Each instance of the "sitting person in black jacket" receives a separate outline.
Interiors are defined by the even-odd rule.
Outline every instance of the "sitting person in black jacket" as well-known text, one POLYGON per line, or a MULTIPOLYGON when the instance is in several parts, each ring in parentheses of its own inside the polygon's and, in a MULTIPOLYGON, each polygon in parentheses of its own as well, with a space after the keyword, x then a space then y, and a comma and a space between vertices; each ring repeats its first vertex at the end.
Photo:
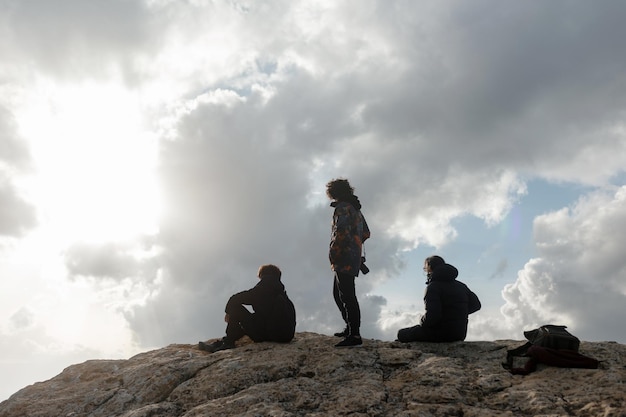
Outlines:
POLYGON ((234 348, 236 341, 246 335, 250 337, 254 342, 269 341, 288 343, 294 338, 296 323, 294 305, 288 297, 284 286, 281 281, 281 271, 277 266, 269 264, 260 267, 258 273, 259 283, 250 290, 240 292, 230 297, 225 307, 226 337, 210 344, 199 342, 199 349, 211 352, 234 348), (244 305, 251 305, 254 313, 250 312, 244 305))
POLYGON ((424 270, 427 274, 427 285, 424 298, 425 308, 425 313, 421 318, 420 324, 412 327, 400 329, 397 337, 400 342, 422 341, 429 342, 444 342, 461 341, 465 339, 467 333, 468 315, 477 311, 482 307, 478 297, 464 283, 457 281, 458 271, 454 266, 448 264, 439 256, 434 255, 425 260, 424 270))

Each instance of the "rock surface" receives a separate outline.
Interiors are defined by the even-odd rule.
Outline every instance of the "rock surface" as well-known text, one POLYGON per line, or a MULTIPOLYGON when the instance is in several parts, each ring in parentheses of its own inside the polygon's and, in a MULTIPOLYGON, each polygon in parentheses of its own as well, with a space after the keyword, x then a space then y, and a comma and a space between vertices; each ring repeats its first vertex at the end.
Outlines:
POLYGON ((0 404, 0 417, 38 417, 118 416, 131 417, 182 416, 385 416, 626 416, 626 345, 613 342, 581 343, 581 352, 602 361, 600 369, 569 369, 540 366, 537 371, 527 376, 510 375, 501 365, 507 350, 522 345, 522 341, 462 342, 440 344, 424 343, 405 344, 365 339, 363 348, 333 348, 336 338, 305 332, 299 333, 291 344, 242 342, 236 349, 209 354, 199 350, 193 345, 175 345, 139 354, 127 360, 93 360, 69 367, 56 377, 24 388, 0 404))

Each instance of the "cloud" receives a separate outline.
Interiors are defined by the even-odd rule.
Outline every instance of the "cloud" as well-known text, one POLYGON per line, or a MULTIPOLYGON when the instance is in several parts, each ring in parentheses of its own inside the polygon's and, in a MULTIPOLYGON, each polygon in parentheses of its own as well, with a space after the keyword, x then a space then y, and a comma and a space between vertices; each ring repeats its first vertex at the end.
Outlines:
POLYGON ((275 147, 268 143, 274 126, 270 116, 256 113, 256 96, 234 104, 201 103, 193 112, 181 119, 177 137, 163 143, 160 157, 165 206, 157 244, 164 249, 160 259, 164 273, 159 292, 143 307, 138 307, 130 319, 138 329, 148 329, 154 320, 162 326, 168 340, 172 339, 174 333, 183 338, 222 333, 223 306, 231 294, 256 285, 256 271, 262 263, 275 263, 281 267, 288 292, 299 304, 300 323, 306 323, 319 307, 318 300, 308 295, 307 290, 317 293, 317 288, 323 281, 330 295, 332 283, 326 252, 330 211, 317 206, 309 207, 306 200, 309 189, 309 175, 305 150, 286 146, 275 147))
POLYGON ((508 260, 506 259, 501 259, 498 263, 496 269, 493 271, 489 277, 489 279, 495 279, 499 278, 503 276, 508 267, 508 260))
MULTIPOLYGON (((36 1, 12 2, 3 15, 0 48, 6 58, 0 68, 11 86, 28 97, 32 81, 44 95, 46 81, 75 85, 81 92, 86 79, 120 84, 133 90, 146 127, 159 141, 159 178, 165 206, 153 248, 121 242, 70 245, 64 252, 68 276, 78 282, 131 281, 142 289, 141 301, 119 309, 144 347, 221 335, 224 303, 232 293, 252 287, 258 265, 272 261, 283 269, 286 288, 298 306, 299 328, 322 332, 342 326, 331 296, 332 278, 326 255, 331 212, 323 193, 323 184, 333 177, 348 177, 356 188, 373 235, 366 245, 371 273, 358 279, 357 288, 364 312, 364 327, 374 337, 387 335, 381 325, 386 300, 371 292, 378 283, 394 278, 403 268, 402 252, 423 245, 441 248, 457 239, 453 220, 472 215, 491 225, 497 224, 526 192, 525 180, 535 178, 598 185, 623 171, 626 162, 624 58, 621 45, 626 29, 617 16, 623 16, 626 6, 619 3, 556 2, 549 4, 453 1, 397 4, 379 1, 327 2, 154 2, 67 2, 56 6, 36 1)), ((540 300, 562 281, 557 262, 563 248, 548 248, 553 235, 574 245, 589 242, 593 233, 574 239, 556 226, 561 218, 583 225, 577 214, 566 212, 538 219, 535 227, 542 255, 528 262, 515 284, 505 289, 505 315, 516 326, 544 318, 540 300)), ((33 225, 33 215, 10 179, 0 189, 8 211, 0 215, 0 233, 16 234, 33 225)), ((1 136, 0 153, 2 160, 17 160, 18 144, 1 136)), ((563 308, 555 304, 552 318, 566 318, 563 308)), ((569 291, 580 286, 592 290, 577 278, 569 291)), ((611 250, 597 240, 602 254, 611 250)), ((97 120, 107 121, 107 110, 97 120)), ((114 202, 124 209, 126 200, 114 202)))
POLYGON ((31 159, 27 148, 18 134, 15 121, 10 111, 0 104, 0 200, 2 204, 0 208, 0 236, 11 236, 16 237, 22 235, 27 231, 35 226, 37 222, 35 209, 23 196, 15 182, 16 178, 23 176, 31 169, 31 159))
POLYGON ((618 340, 624 332, 624 324, 620 317, 626 297, 625 277, 626 273, 626 261, 623 256, 623 250, 626 240, 622 233, 612 233, 626 226, 626 186, 616 190, 593 193, 580 199, 570 210, 566 208, 540 216, 535 220, 534 231, 539 257, 530 260, 518 274, 517 281, 504 287, 503 296, 506 301, 502 311, 510 328, 522 329, 550 323, 568 325, 575 334, 586 340, 618 340))
POLYGON ((16 237, 21 235, 36 225, 36 221, 34 208, 28 203, 22 199, 14 185, 9 182, 9 180, 0 173, 0 201, 2 201, 2 206, 0 209, 0 236, 12 236, 16 237))
POLYGON ((12 62, 11 68, 13 77, 26 79, 47 76, 70 82, 78 77, 93 77, 98 78, 121 72, 127 72, 127 77, 132 76, 134 61, 140 59, 139 53, 150 53, 149 34, 144 31, 150 26, 146 23, 147 11, 141 2, 130 2, 115 0, 106 3, 71 0, 53 4, 48 2, 36 0, 28 0, 17 2, 10 2, 3 7, 3 15, 0 21, 3 29, 3 38, 0 42, 0 49, 5 57, 12 62))
POLYGON ((0 167, 12 168, 13 170, 24 171, 30 168, 30 155, 28 149, 23 140, 17 132, 17 124, 11 111, 0 103, 0 167))
POLYGON ((27 308, 22 308, 12 315, 9 319, 9 321, 14 328, 17 329, 26 328, 30 326, 33 322, 33 315, 31 311, 27 308))
MULTIPOLYGON (((381 10, 376 1, 356 7, 291 5, 285 8, 218 9, 233 20, 210 18, 216 26, 198 32, 186 23, 217 11, 212 8, 195 8, 196 18, 183 6, 168 5, 166 10, 177 18, 163 24, 162 31, 178 35, 163 47, 155 62, 168 71, 181 64, 180 73, 170 72, 182 88, 178 98, 158 113, 168 124, 161 143, 160 173, 166 205, 159 236, 161 283, 146 303, 128 314, 130 322, 147 343, 221 333, 223 304, 231 293, 253 286, 255 271, 261 263, 275 262, 284 269, 287 289, 298 302, 302 328, 321 329, 334 326, 337 319, 330 295, 331 277, 325 256, 329 211, 319 188, 328 179, 344 175, 355 185, 374 235, 366 250, 377 270, 357 282, 363 296, 378 282, 397 274, 397 253, 421 245, 442 247, 457 237, 451 220, 468 214, 497 225, 526 190, 523 178, 534 177, 598 184, 624 167, 626 142, 617 121, 624 104, 619 93, 620 83, 623 60, 614 41, 623 29, 596 32, 608 12, 578 4, 565 19, 556 6, 543 13, 533 4, 516 5, 513 10, 485 1, 476 6, 455 2, 426 6, 429 14, 417 6, 381 10), (230 52, 218 48, 219 32, 232 35, 230 52), (601 62, 579 60, 592 49, 601 62), (229 64, 213 62, 211 52, 229 64), (184 59, 174 51, 183 44, 184 59), (572 93, 587 100, 572 100, 572 93), (321 17, 315 24, 308 17, 321 17), (499 19, 485 18, 494 13, 499 19)), ((143 86, 162 81, 148 77, 143 86)))
POLYGON ((145 280, 155 279, 157 268, 154 261, 159 250, 150 244, 150 238, 143 241, 115 242, 101 243, 74 243, 64 252, 64 261, 69 278, 86 277, 119 280, 129 278, 145 280))

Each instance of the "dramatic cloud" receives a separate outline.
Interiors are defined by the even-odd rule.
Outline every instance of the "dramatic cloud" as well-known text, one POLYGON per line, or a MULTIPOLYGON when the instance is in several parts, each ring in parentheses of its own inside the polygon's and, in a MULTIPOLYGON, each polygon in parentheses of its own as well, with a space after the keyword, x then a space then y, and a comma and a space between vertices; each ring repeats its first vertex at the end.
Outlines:
MULTIPOLYGON (((304 6, 298 3, 262 8, 252 5, 241 8, 220 5, 183 7, 168 3, 152 3, 153 15, 141 18, 147 32, 160 22, 160 32, 169 39, 154 58, 162 73, 153 72, 154 64, 134 68, 146 76, 141 82, 146 95, 159 86, 161 99, 170 95, 175 84, 180 89, 176 100, 157 112, 161 121, 160 175, 165 207, 157 241, 162 251, 155 259, 155 275, 144 279, 158 283, 145 302, 125 313, 144 344, 161 344, 165 341, 221 332, 223 303, 230 293, 252 286, 257 266, 272 261, 284 268, 287 287, 298 302, 301 328, 321 330, 336 323, 330 292, 331 282, 325 252, 329 214, 322 186, 331 177, 346 176, 355 184, 374 234, 367 248, 378 273, 359 279, 359 292, 367 295, 377 283, 398 274, 398 252, 424 244, 439 248, 457 238, 452 220, 469 214, 496 225, 526 191, 524 178, 535 177, 598 184, 616 174, 624 165, 626 144, 620 117, 624 104, 619 92, 624 62, 617 50, 621 24, 601 30, 615 11, 578 4, 564 16, 560 7, 550 6, 539 15, 536 6, 481 3, 477 6, 460 3, 391 9, 373 1, 356 8, 332 5, 304 6), (598 60, 577 60, 591 50, 598 60), (499 19, 484 19, 487 10, 499 19)), ((119 274, 119 270, 101 270, 106 266, 132 272, 111 250, 105 258, 74 250, 68 266, 70 273, 97 276, 119 274)), ((375 330, 376 316, 368 325, 375 330)))
POLYGON ((506 303, 502 309, 508 326, 514 328, 530 327, 550 323, 563 323, 571 326, 573 332, 583 334, 588 340, 602 340, 619 337, 624 331, 622 316, 623 306, 626 301, 626 287, 624 279, 626 272, 626 260, 622 254, 626 239, 622 233, 613 233, 626 227, 626 188, 622 187, 614 193, 604 192, 590 195, 582 199, 571 209, 564 209, 538 217, 535 221, 534 231, 540 256, 529 261, 519 274, 516 282, 505 287, 503 293, 506 303))
MULTIPOLYGON (((472 317, 471 339, 521 337, 521 328, 552 321, 567 322, 581 338, 609 339, 625 332, 616 312, 624 300, 623 226, 625 209, 622 186, 626 156, 626 56, 623 52, 625 3, 552 0, 549 4, 484 0, 405 3, 371 0, 301 2, 281 0, 260 2, 147 0, 127 2, 9 0, 0 5, 0 235, 0 274, 21 279, 0 282, 7 301, 1 304, 0 345, 30 358, 62 339, 60 354, 123 356, 130 351, 221 336, 224 305, 229 295, 255 285, 257 268, 266 262, 279 265, 298 312, 298 329, 329 333, 343 327, 331 295, 332 277, 327 258, 331 213, 323 186, 332 178, 347 177, 355 187, 373 235, 365 245, 371 273, 358 278, 357 288, 363 314, 363 335, 385 339, 418 320, 422 302, 419 293, 399 301, 379 290, 402 277, 415 261, 406 255, 446 249, 480 236, 459 236, 461 223, 470 218, 484 229, 498 226, 523 203, 541 208, 545 196, 530 193, 531 182, 581 187, 580 200, 569 208, 534 211, 535 242, 510 249, 530 254, 517 264, 487 241, 476 253, 495 253, 481 265, 487 272, 471 286, 483 289, 484 310, 472 317)), ((459 256, 450 263, 470 266, 480 262, 459 250, 449 250, 459 256)))

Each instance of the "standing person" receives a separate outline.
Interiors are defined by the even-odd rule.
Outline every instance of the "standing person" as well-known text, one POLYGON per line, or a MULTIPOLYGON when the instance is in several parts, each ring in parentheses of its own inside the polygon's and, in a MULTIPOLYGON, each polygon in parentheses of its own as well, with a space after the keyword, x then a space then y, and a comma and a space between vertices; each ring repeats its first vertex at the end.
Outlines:
POLYGON ((246 335, 250 337, 254 342, 269 341, 288 343, 294 338, 296 323, 294 306, 289 298, 281 281, 281 271, 276 265, 269 264, 260 266, 257 276, 261 280, 251 289, 237 293, 230 297, 225 307, 226 337, 210 344, 199 342, 199 349, 211 352, 234 348, 236 341, 246 335), (244 305, 251 305, 255 313, 250 312, 244 305))
POLYGON ((398 331, 398 341, 403 342, 419 341, 432 342, 448 342, 465 340, 468 324, 468 315, 480 310, 481 304, 478 298, 464 283, 457 281, 458 271, 454 266, 446 263, 442 257, 434 255, 425 259, 424 270, 427 275, 427 284, 424 297, 425 313, 422 317, 420 324, 409 328, 403 328, 398 331))
POLYGON ((362 255, 362 246, 364 241, 370 237, 370 232, 364 217, 361 212, 361 206, 358 197, 354 195, 354 190, 346 179, 334 179, 326 184, 326 192, 329 199, 333 200, 330 205, 334 208, 329 255, 331 268, 334 272, 333 296, 347 327, 341 332, 334 334, 344 339, 334 346, 339 347, 357 346, 362 344, 360 333, 360 309, 355 290, 355 279, 361 270, 365 273, 369 272, 364 264, 365 259, 362 255))

